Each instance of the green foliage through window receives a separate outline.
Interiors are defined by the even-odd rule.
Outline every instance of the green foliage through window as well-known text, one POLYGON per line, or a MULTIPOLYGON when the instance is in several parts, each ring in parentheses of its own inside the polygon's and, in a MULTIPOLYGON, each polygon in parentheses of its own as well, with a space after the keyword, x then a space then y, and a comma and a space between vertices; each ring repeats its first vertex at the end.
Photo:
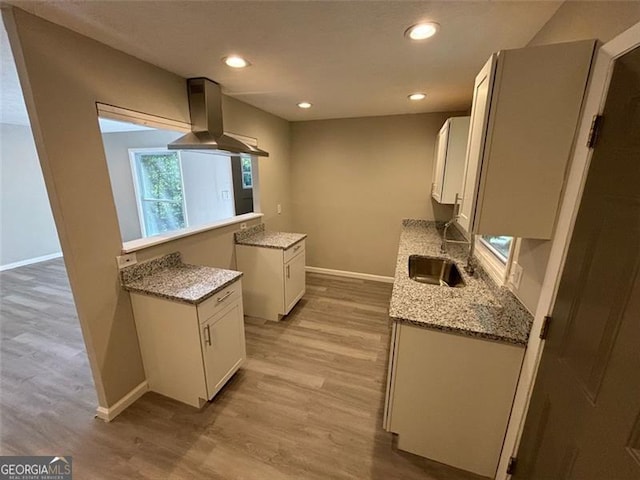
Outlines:
POLYGON ((179 152, 158 151, 149 153, 135 152, 135 159, 136 174, 138 182, 140 201, 146 236, 150 236, 169 231, 181 229, 186 227, 183 186, 179 152))

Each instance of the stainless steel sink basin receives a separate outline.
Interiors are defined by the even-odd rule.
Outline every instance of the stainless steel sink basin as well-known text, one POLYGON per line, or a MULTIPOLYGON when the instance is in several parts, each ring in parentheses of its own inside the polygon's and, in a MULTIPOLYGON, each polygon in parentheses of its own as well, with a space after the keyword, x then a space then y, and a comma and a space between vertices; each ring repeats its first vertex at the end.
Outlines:
POLYGON ((454 262, 444 258, 437 258, 418 255, 410 255, 408 263, 409 277, 413 280, 422 283, 453 287, 464 287, 465 285, 459 270, 454 262))

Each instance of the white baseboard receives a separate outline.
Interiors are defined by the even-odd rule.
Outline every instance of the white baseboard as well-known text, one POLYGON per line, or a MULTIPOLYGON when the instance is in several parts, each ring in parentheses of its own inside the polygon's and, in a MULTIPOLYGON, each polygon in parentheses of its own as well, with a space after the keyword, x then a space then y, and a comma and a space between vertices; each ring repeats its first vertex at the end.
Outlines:
POLYGON ((20 261, 4 265, 0 265, 0 271, 3 271, 13 269, 20 267, 53 259, 62 257, 62 252, 58 252, 52 254, 41 256, 20 261))
POLYGON ((102 407, 97 407, 97 417, 107 422, 111 421, 137 400, 145 393, 149 390, 148 382, 145 380, 138 385, 112 406, 108 408, 102 407))
POLYGON ((356 272, 337 270, 323 268, 317 267, 307 266, 306 271, 310 273, 316 273, 336 276, 352 278, 365 280, 376 281, 386 283, 394 283, 394 278, 392 277, 356 272))

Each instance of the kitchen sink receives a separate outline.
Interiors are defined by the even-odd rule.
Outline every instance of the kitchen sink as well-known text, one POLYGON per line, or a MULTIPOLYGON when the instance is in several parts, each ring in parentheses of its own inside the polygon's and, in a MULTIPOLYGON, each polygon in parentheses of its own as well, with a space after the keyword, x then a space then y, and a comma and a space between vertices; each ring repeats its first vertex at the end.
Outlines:
POLYGON ((410 255, 408 263, 409 277, 413 280, 422 283, 461 288, 465 286, 460 271, 455 263, 445 258, 437 258, 418 255, 410 255))

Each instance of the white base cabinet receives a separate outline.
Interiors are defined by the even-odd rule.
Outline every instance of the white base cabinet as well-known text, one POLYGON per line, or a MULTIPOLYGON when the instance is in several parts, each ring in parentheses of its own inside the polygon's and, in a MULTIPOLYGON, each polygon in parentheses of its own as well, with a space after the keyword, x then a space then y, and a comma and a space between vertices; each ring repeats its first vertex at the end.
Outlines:
POLYGON ((289 313, 306 292, 305 266, 305 241, 303 240, 285 250, 251 245, 236 245, 237 269, 243 272, 243 292, 244 306, 246 315, 275 321, 279 321, 281 317, 289 313))
POLYGON ((524 353, 524 347, 442 332, 395 322, 393 329, 384 425, 387 430, 398 434, 398 448, 436 461, 485 476, 494 478, 496 472, 524 353))
POLYGON ((202 303, 193 305, 137 293, 130 293, 145 372, 150 390, 198 408, 202 407, 206 401, 211 400, 246 360, 246 354, 242 297, 242 282, 238 280, 202 303))

